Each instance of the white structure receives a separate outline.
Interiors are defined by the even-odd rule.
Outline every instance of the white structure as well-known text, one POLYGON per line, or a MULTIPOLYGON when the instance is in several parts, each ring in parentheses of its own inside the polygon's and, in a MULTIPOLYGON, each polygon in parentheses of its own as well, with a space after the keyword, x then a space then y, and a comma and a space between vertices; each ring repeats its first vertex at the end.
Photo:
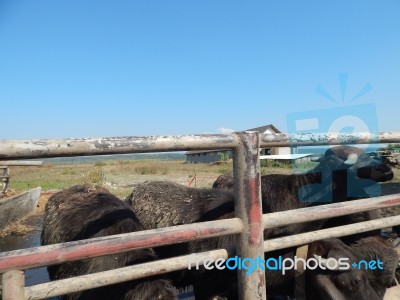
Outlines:
MULTIPOLYGON (((194 151, 190 151, 186 152, 186 161, 193 163, 209 163, 223 160, 228 157, 232 158, 231 150, 210 150, 194 151)), ((268 156, 273 155, 291 155, 290 147, 271 147, 269 148, 264 148, 260 149, 261 153, 259 154, 268 156)), ((259 127, 245 130, 248 131, 257 131, 261 134, 270 134, 281 133, 281 131, 271 124, 259 127)))

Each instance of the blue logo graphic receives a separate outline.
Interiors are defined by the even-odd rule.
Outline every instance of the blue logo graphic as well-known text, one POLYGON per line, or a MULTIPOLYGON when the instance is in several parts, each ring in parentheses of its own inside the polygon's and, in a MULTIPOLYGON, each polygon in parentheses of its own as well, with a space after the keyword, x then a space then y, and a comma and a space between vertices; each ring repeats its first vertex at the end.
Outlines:
MULTIPOLYGON (((328 133, 334 136, 338 136, 344 133, 351 133, 354 137, 355 143, 357 140, 357 133, 367 133, 371 136, 375 136, 379 134, 376 110, 374 103, 356 104, 352 103, 361 98, 372 90, 371 84, 367 83, 354 95, 348 98, 346 94, 347 88, 348 74, 339 74, 339 84, 341 99, 336 99, 327 91, 322 86, 318 85, 316 89, 316 93, 335 105, 331 108, 289 113, 287 116, 287 128, 290 135, 297 134, 328 133)), ((332 189, 332 179, 339 171, 344 169, 344 165, 333 169, 323 169, 321 176, 321 183, 310 184, 300 189, 298 197, 300 201, 315 202, 332 202, 333 198, 332 189)), ((364 197, 381 196, 380 186, 373 180, 357 178, 357 176, 348 172, 347 175, 347 197, 364 197)), ((357 147, 367 152, 372 150, 369 144, 357 145, 357 147)), ((301 173, 298 165, 295 161, 292 165, 294 169, 295 173, 301 173)), ((292 146, 292 152, 297 153, 298 151, 297 147, 292 146)), ((312 154, 314 149, 311 149, 307 151, 312 154)))

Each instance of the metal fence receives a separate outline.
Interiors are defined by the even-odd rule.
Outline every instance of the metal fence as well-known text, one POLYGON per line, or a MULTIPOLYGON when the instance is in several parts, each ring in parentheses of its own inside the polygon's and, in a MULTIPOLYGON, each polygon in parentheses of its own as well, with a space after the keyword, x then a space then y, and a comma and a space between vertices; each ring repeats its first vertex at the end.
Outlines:
MULTIPOLYGON (((104 255, 132 250, 238 233, 240 240, 237 247, 237 256, 254 258, 258 256, 263 256, 265 252, 309 243, 313 241, 331 237, 338 237, 400 224, 400 216, 381 219, 307 233, 267 240, 263 241, 263 229, 276 227, 392 206, 400 205, 400 194, 367 199, 274 213, 262 215, 259 156, 259 147, 352 144, 389 143, 400 142, 400 133, 380 133, 374 136, 368 133, 346 134, 303 134, 299 135, 271 134, 260 135, 256 132, 241 132, 227 135, 192 135, 176 136, 55 139, 13 141, 0 141, 0 160, 93 155, 174 151, 220 149, 232 149, 235 193, 235 218, 208 222, 197 223, 97 238, 0 253, 0 273, 3 273, 3 299, 40 299, 69 293, 186 268, 188 264, 188 256, 184 256, 136 265, 121 269, 117 272, 114 270, 25 287, 23 270, 104 255)), ((246 276, 245 270, 238 270, 239 292, 240 299, 266 299, 265 273, 260 269, 246 276)), ((202 253, 200 257, 227 258, 227 252, 223 248, 202 253)))

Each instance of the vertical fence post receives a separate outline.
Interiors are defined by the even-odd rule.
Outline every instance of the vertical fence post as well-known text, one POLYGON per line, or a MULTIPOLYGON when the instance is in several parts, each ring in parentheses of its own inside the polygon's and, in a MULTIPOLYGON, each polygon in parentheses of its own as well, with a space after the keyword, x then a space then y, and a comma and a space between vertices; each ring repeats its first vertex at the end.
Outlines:
POLYGON ((16 270, 12 270, 7 272, 2 275, 2 299, 5 300, 24 300, 25 298, 25 283, 24 272, 16 270))
MULTIPOLYGON (((235 197, 235 216, 243 220, 244 225, 244 229, 240 237, 240 241, 237 249, 238 257, 256 259, 259 257, 264 258, 261 196, 260 177, 259 150, 259 134, 256 132, 240 132, 235 134, 238 138, 238 146, 233 152, 234 179, 235 197)), ((246 300, 250 299, 255 300, 266 300, 265 277, 265 271, 258 268, 250 274, 246 275, 246 270, 238 270, 239 290, 239 299, 246 300)))

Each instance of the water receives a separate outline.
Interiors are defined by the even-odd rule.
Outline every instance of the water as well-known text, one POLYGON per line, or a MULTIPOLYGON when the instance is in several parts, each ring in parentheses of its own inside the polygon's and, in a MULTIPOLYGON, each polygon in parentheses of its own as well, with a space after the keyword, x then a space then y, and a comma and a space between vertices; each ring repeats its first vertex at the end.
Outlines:
POLYGON ((184 161, 186 158, 184 152, 169 152, 165 153, 150 153, 126 154, 101 155, 91 156, 84 156, 68 157, 50 158, 38 159, 44 163, 59 164, 90 164, 98 162, 116 160, 176 160, 180 160, 184 161))
MULTIPOLYGON (((15 234, 0 238, 0 252, 12 251, 15 250, 35 247, 40 246, 40 238, 42 227, 42 216, 35 216, 28 220, 28 224, 34 227, 34 230, 24 235, 15 235, 15 234)), ((25 270, 25 286, 29 286, 38 284, 50 281, 46 266, 45 267, 38 268, 27 270, 25 270)), ((49 300, 60 300, 59 296, 46 299, 49 300)))
MULTIPOLYGON (((5 237, 0 238, 0 252, 4 252, 9 251, 34 247, 40 246, 41 220, 39 216, 38 216, 29 220, 29 224, 34 226, 34 230, 24 235, 17 235, 13 234, 5 237)), ((48 272, 46 267, 42 267, 40 268, 31 269, 25 271, 25 285, 28 286, 48 282, 49 280, 48 272)))

